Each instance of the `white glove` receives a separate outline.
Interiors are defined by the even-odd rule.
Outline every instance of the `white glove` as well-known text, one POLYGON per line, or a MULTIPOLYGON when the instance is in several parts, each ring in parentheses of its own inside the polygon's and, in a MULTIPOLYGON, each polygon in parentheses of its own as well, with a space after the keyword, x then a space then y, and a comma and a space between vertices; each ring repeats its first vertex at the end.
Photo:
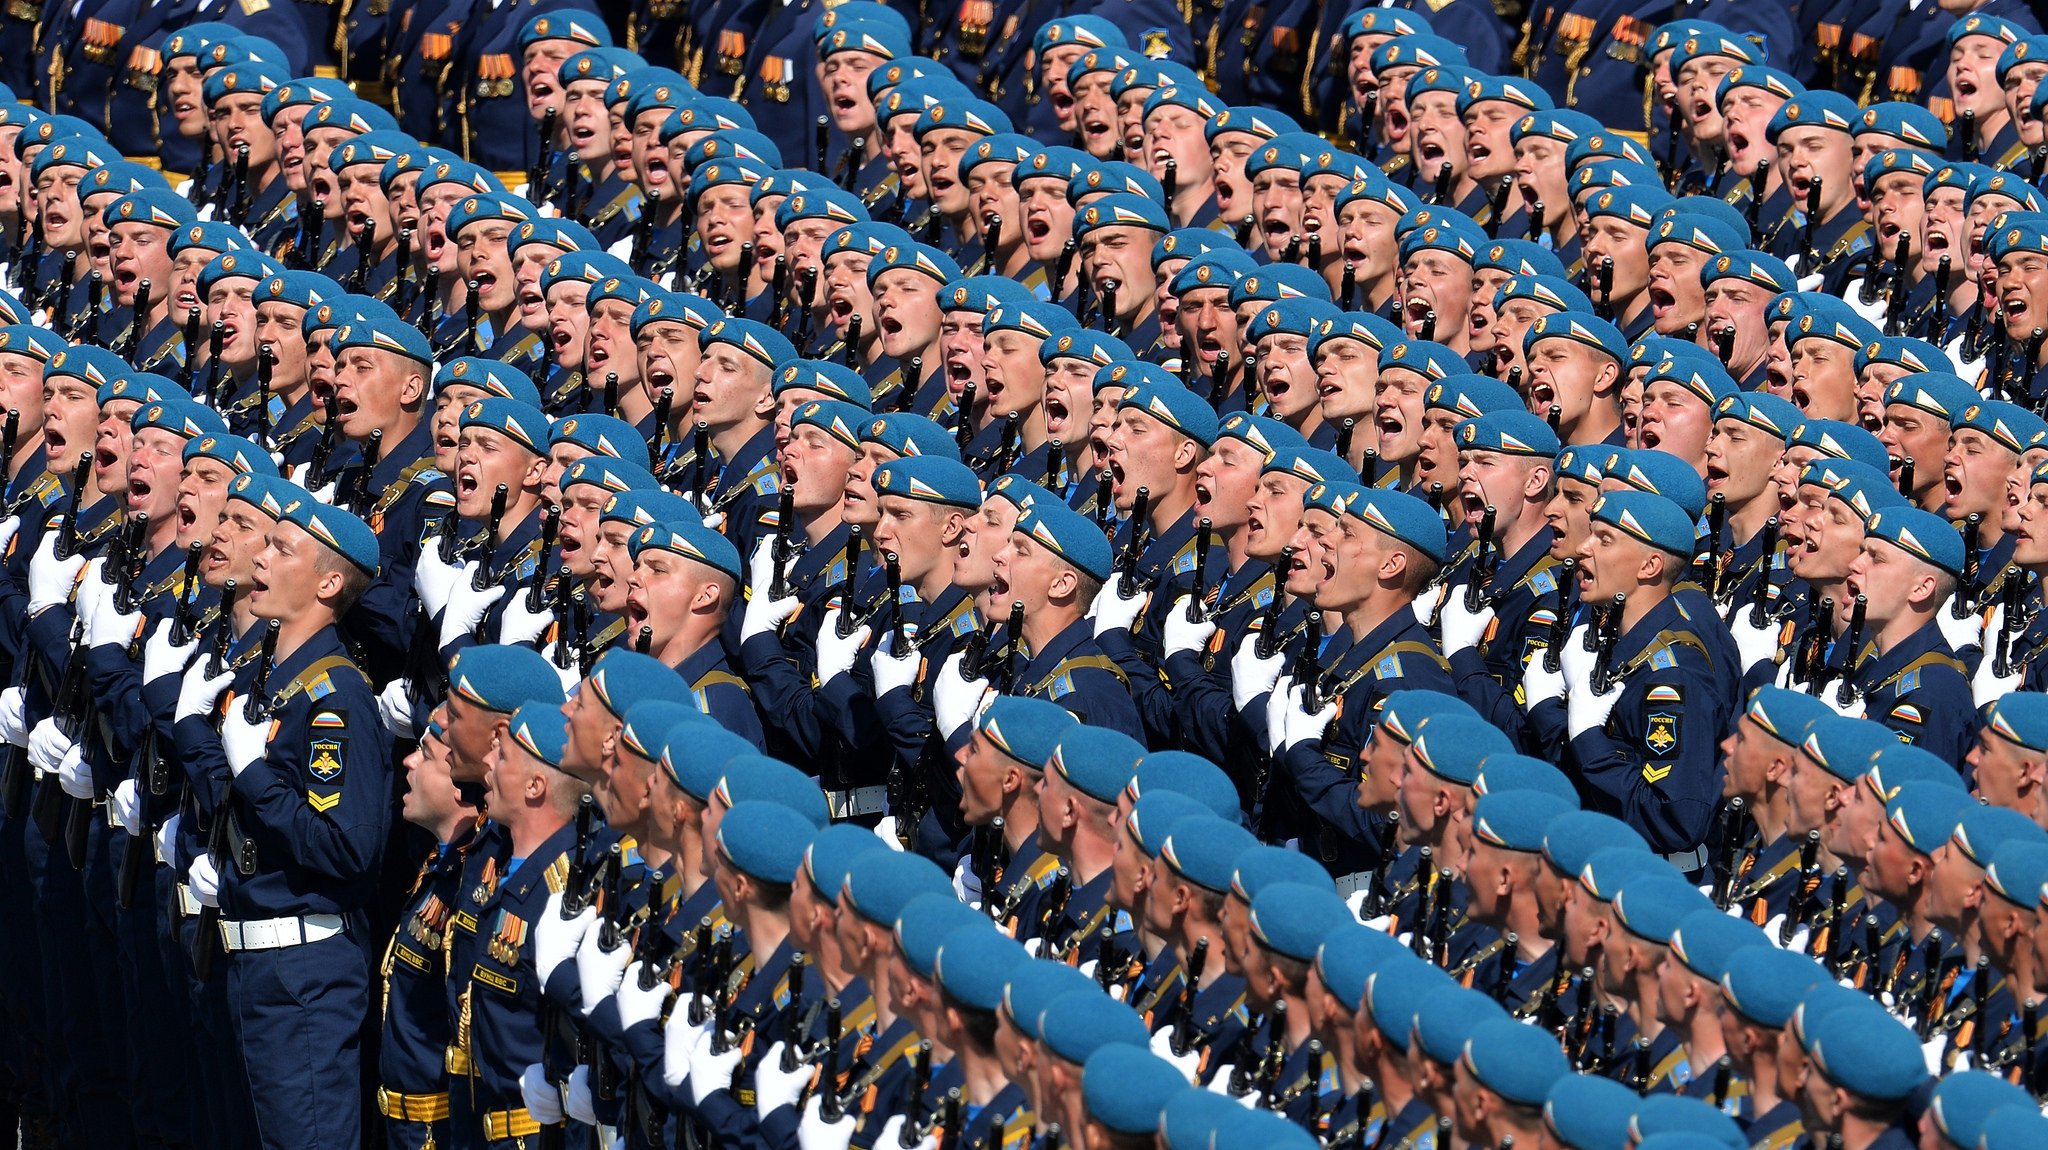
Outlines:
POLYGON ((1837 714, 1847 718, 1861 719, 1866 717, 1864 696, 1860 693, 1856 694, 1846 703, 1840 700, 1839 683, 1832 683, 1817 693, 1817 697, 1833 711, 1837 714))
POLYGON ((1589 649, 1587 643, 1589 623, 1582 623, 1572 629, 1560 654, 1560 668, 1568 694, 1590 690, 1590 682, 1593 669, 1598 657, 1597 651, 1589 649))
POLYGON ((799 1061, 794 1070, 786 1072, 782 1069, 783 1053, 787 1044, 779 1041, 768 1048, 763 1059, 756 1065, 756 1107, 758 1115, 764 1120, 777 1109, 786 1106, 794 1106, 811 1079, 813 1068, 807 1061, 799 1061))
MULTIPOLYGON (((813 1096, 805 1106, 799 1123, 798 1134, 800 1150, 847 1150, 855 1130, 855 1123, 844 1113, 837 1121, 827 1122, 821 1116, 821 1100, 813 1096)), ((893 1144, 878 1141, 878 1146, 888 1150, 893 1144)))
MULTIPOLYGON (((335 506, 338 494, 338 479, 334 479, 319 487, 309 492, 317 502, 330 506, 335 506)), ((310 463, 305 466, 304 473, 310 475, 310 463)))
POLYGON ((1960 619, 1953 617, 1949 604, 1945 603, 1937 610, 1936 621, 1944 640, 1953 652, 1961 652, 1964 648, 1973 646, 1981 648, 1983 644, 1983 618, 1979 612, 1968 612, 1960 619))
POLYGON ((72 740, 60 733, 53 718, 43 718, 30 730, 27 745, 30 762, 39 775, 55 772, 72 744, 72 740))
POLYGON ((1996 673, 1997 638, 2004 626, 2005 609, 2002 603, 1993 608, 1986 619, 1983 631, 1985 639, 1983 655, 1973 676, 1971 684, 1974 704, 1981 708, 2020 687, 2025 672, 2019 668, 2004 676, 1996 673))
POLYGON ((1253 632, 1244 636, 1230 661, 1231 691, 1235 707, 1241 711, 1260 695, 1270 692, 1279 679, 1286 657, 1283 645, 1276 645, 1272 655, 1261 657, 1258 652, 1259 633, 1253 632))
POLYGON ((125 647, 134 640, 140 629, 142 617, 138 609, 123 613, 115 607, 113 595, 107 595, 97 600, 91 613, 86 620, 86 643, 88 647, 115 645, 125 647))
POLYGON ((963 652, 955 652, 945 662, 930 687, 936 723, 942 736, 950 740, 964 725, 974 720, 993 695, 987 680, 980 677, 964 679, 961 672, 963 652))
POLYGON ((720 510, 706 512, 703 517, 703 526, 714 531, 720 530, 726 521, 726 513, 720 510))
MULTIPOLYGON (((876 1142, 877 1147, 892 1148, 900 1146, 901 1134, 906 1122, 905 1115, 896 1115, 887 1120, 876 1142)), ((929 1150, 936 1145, 936 1137, 927 1137, 914 1150, 929 1150)))
POLYGON ((1173 1053, 1172 1046, 1174 1027, 1169 1025, 1152 1034, 1148 1044, 1153 1053, 1173 1064, 1182 1074, 1192 1082, 1198 1069, 1201 1057, 1201 1050, 1191 1044, 1186 1054, 1177 1056, 1173 1053))
POLYGON ((505 603, 505 609, 501 612, 498 642, 509 645, 526 645, 540 640, 554 621, 554 613, 544 604, 539 612, 528 610, 528 588, 521 586, 505 603))
POLYGON ((1265 745, 1269 753, 1276 753, 1283 748, 1285 704, 1293 685, 1291 673, 1280 676, 1275 682, 1267 700, 1264 711, 1265 745))
POLYGON ((562 914, 562 894, 555 893, 550 896, 535 928, 535 965, 541 984, 545 985, 562 962, 567 961, 575 956, 586 932, 595 920, 596 914, 594 907, 586 906, 580 914, 566 918, 562 914))
POLYGON ((153 834, 153 843, 157 857, 167 859, 174 857, 174 848, 181 822, 181 815, 174 811, 153 834))
POLYGON ((1603 727, 1622 694, 1622 680, 1617 676, 1604 692, 1596 693, 1589 681, 1582 687, 1575 684, 1567 690, 1567 728, 1569 737, 1576 738, 1585 732, 1603 727))
MULTIPOLYGON (((1782 947, 1794 953, 1806 953, 1810 933, 1809 927, 1800 926, 1794 929, 1790 942, 1782 947)), ((1786 916, 1782 912, 1771 917, 1763 929, 1769 943, 1774 946, 1778 946, 1786 916)))
POLYGON ((209 677, 206 673, 208 661, 203 659, 194 662, 186 671, 173 718, 179 722, 188 718, 206 716, 216 708, 222 695, 234 680, 233 670, 224 661, 220 673, 209 677))
POLYGON ((447 606, 441 617, 439 627, 439 645, 445 647, 472 633, 484 617, 489 608, 505 596, 507 588, 502 584, 492 584, 480 591, 473 590, 468 581, 458 583, 450 593, 447 606))
MULTIPOLYGON (((1567 688, 1562 670, 1555 671, 1547 669, 1547 654, 1539 651, 1526 661, 1522 671, 1521 679, 1524 712, 1533 711, 1536 706, 1547 701, 1563 698, 1567 688)), ((1576 638, 1568 636, 1564 642, 1571 644, 1576 643, 1576 638)))
POLYGON ((871 637, 871 629, 866 625, 855 627, 850 634, 842 639, 838 633, 842 607, 832 607, 823 614, 815 642, 816 650, 816 674, 820 684, 830 683, 837 676, 850 673, 859 653, 871 637))
POLYGON ((416 736, 412 705, 409 693, 409 679, 399 678, 391 681, 378 695, 377 708, 379 717, 384 727, 397 739, 408 739, 416 736))
POLYGON ((1093 634, 1099 637, 1118 630, 1127 631, 1131 629, 1144 610, 1149 597, 1135 593, 1126 598, 1121 592, 1130 583, 1126 575, 1118 573, 1100 589, 1092 604, 1093 634))
POLYGON ((7 548, 17 535, 22 522, 17 514, 0 520, 0 555, 4 555, 7 548))
POLYGON ((1218 627, 1209 611, 1204 611, 1199 621, 1190 622, 1187 617, 1192 596, 1183 596, 1172 605, 1165 619, 1162 640, 1165 654, 1170 655, 1179 652, 1198 653, 1210 642, 1218 627))
POLYGON ((1447 588, 1443 584, 1439 583, 1425 589, 1411 604, 1411 609, 1419 623, 1427 627, 1436 619, 1438 608, 1444 597, 1447 588))
POLYGON ((576 955, 577 972, 581 989, 581 1011, 587 1018, 599 1003, 617 991, 623 978, 625 969, 632 957, 632 948, 623 943, 608 951, 601 944, 601 930, 586 930, 576 955))
POLYGON ((237 698, 222 719, 221 736, 222 748, 234 776, 238 776, 265 756, 274 723, 267 717, 252 721, 246 718, 242 700, 237 698))
POLYGON ((153 682, 167 675, 182 674, 189 666, 198 647, 196 635, 190 636, 185 644, 171 643, 172 621, 167 619, 159 622, 149 635, 144 647, 143 682, 153 682))
POLYGON ((81 750, 76 743, 67 743, 62 757, 55 767, 60 786, 66 794, 78 800, 90 802, 95 798, 95 787, 90 768, 83 763, 81 750))
POLYGON ((123 779, 116 787, 108 799, 115 817, 130 835, 140 837, 146 829, 142 824, 142 806, 137 786, 133 779, 123 779))
POLYGON ((900 656, 894 653, 894 633, 885 633, 870 658, 870 669, 873 682, 874 695, 878 699, 897 689, 907 688, 914 684, 922 656, 912 644, 907 630, 905 645, 911 649, 900 656))
POLYGON ((589 1065, 577 1065, 562 1092, 562 1108, 568 1118, 588 1126, 599 1126, 589 1080, 589 1065))
POLYGON ((771 535, 764 537, 757 543, 749 564, 749 594, 743 617, 741 637, 743 643, 754 636, 771 632, 794 615, 800 606, 800 601, 795 595, 786 595, 780 599, 772 598, 775 538, 771 535))
POLYGON ((564 1119, 561 1093, 557 1086, 548 1079, 542 1066, 537 1063, 528 1066, 520 1075, 519 1082, 521 1096, 525 1107, 535 1120, 543 1125, 557 1125, 564 1119))
POLYGON ((53 529, 45 532, 29 565, 29 610, 31 614, 65 603, 87 562, 86 557, 74 551, 68 559, 56 559, 55 546, 59 532, 53 529))
POLYGON ((694 1025, 690 1023, 688 1009, 680 1006, 671 1012, 664 1031, 664 1052, 663 1077, 666 1084, 673 1089, 681 1086, 689 1075, 691 1068, 690 1055, 709 1023, 694 1025))
POLYGON ((1773 660, 1778 652, 1782 624, 1767 613, 1761 626, 1752 623, 1750 608, 1738 605, 1728 622, 1728 628, 1737 648, 1741 665, 1740 670, 1745 672, 1773 660))
POLYGON ((447 563, 440 559, 440 546, 431 544, 420 549, 415 568, 414 580, 422 605, 429 617, 442 614, 456 585, 467 586, 471 573, 467 562, 447 563))
POLYGON ((1303 741, 1321 739, 1330 722, 1337 716, 1336 700, 1327 701, 1313 713, 1306 710, 1305 686, 1292 687, 1285 697, 1282 720, 1283 728, 1278 750, 1284 751, 1303 741))
POLYGON ((713 1027, 707 1026, 700 1034, 690 1056, 689 1084, 692 1101, 700 1106, 715 1092, 731 1085, 735 1071, 744 1056, 740 1043, 729 1043, 722 1052, 713 1052, 713 1027))
POLYGON ((217 908, 220 885, 218 872, 210 855, 202 853, 194 859, 188 870, 186 884, 194 899, 201 904, 217 908))
POLYGON ((89 620, 90 616, 97 611, 101 601, 110 597, 114 589, 111 583, 104 578, 105 558, 101 557, 89 560, 81 571, 71 600, 74 616, 79 619, 89 620))
POLYGON ((666 980, 657 979, 649 989, 641 990, 640 979, 644 964, 637 959, 627 967, 616 993, 617 1004, 622 1027, 629 1028, 641 1022, 652 1021, 658 1018, 670 995, 670 988, 666 980))
POLYGON ((1443 599, 1439 622, 1441 631, 1443 653, 1447 656, 1459 651, 1476 649, 1495 617, 1495 611, 1490 603, 1474 611, 1466 607, 1466 587, 1462 585, 1449 589, 1443 599))
POLYGON ((21 687, 11 687, 0 692, 0 741, 25 748, 27 739, 25 715, 25 690, 21 687))

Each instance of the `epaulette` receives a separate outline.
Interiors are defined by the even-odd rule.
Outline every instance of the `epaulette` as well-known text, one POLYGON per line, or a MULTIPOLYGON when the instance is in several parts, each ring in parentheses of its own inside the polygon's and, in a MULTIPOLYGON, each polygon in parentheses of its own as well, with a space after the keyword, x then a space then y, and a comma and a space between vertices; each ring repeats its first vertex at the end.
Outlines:
POLYGON ((569 873, 570 866, 567 853, 559 856, 549 865, 544 873, 544 880, 550 893, 559 894, 565 890, 569 873))

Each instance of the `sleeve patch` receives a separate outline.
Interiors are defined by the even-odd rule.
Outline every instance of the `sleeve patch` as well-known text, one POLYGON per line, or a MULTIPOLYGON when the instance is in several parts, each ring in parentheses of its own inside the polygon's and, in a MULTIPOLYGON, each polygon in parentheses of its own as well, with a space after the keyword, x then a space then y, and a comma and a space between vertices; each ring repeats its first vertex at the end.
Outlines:
POLYGON ((1915 724, 1920 724, 1925 722, 1921 709, 1914 705, 1902 703, 1891 710, 1891 717, 1915 724))
POLYGON ((1681 694, 1677 686, 1665 685, 1656 685, 1651 687, 1646 695, 1645 702, 1650 704, 1667 703, 1677 703, 1681 701, 1681 694))

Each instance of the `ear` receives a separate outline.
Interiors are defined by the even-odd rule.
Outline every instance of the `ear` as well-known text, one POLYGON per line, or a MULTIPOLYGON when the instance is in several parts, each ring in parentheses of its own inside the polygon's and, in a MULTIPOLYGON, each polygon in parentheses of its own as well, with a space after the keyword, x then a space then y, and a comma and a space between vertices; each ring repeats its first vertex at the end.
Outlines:
POLYGON ((1526 502, 1540 503, 1545 497, 1550 485, 1552 469, 1547 463, 1530 468, 1524 484, 1523 495, 1526 502))
POLYGON ((1075 600, 1078 589, 1078 576, 1070 569, 1062 568, 1052 579, 1048 587, 1047 599, 1054 602, 1065 602, 1075 600))
POLYGON ((1176 446, 1173 459, 1176 471, 1191 472, 1202 460, 1206 453, 1195 440, 1182 436, 1176 446))
POLYGON ((1613 398, 1618 394, 1621 384, 1626 382, 1619 365, 1612 361, 1606 361, 1596 374, 1593 391, 1595 395, 1613 398))
POLYGON ((521 484, 523 489, 538 494, 545 490, 549 461, 545 453, 534 457, 522 478, 521 484))
MULTIPOLYGON (((408 367, 403 376, 399 392, 400 407, 410 409, 419 407, 426 392, 426 378, 416 367, 408 367)), ((408 359, 407 364, 412 364, 408 359)))

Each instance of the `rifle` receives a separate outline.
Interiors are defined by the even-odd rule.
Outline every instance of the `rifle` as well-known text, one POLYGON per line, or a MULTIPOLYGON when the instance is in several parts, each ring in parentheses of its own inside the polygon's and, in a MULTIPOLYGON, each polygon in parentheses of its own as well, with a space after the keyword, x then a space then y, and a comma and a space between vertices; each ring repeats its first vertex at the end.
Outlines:
POLYGON ((1734 862, 1746 829, 1745 818, 1746 800, 1739 795, 1730 799, 1724 809, 1721 836, 1716 845, 1714 864, 1715 878, 1711 896, 1717 909, 1727 910, 1732 899, 1734 874, 1734 862))
POLYGON ((1136 491, 1131 519, 1130 538, 1124 550, 1116 557, 1114 573, 1120 577, 1118 597, 1127 600, 1135 597, 1138 590, 1138 563, 1149 540, 1149 525, 1147 521, 1150 499, 1148 487, 1141 486, 1136 491))
POLYGON ((467 280, 464 304, 464 329, 456 346, 462 354, 475 354, 479 351, 478 336, 480 317, 480 285, 475 279, 467 280))
POLYGON ((779 599, 787 596, 787 564, 794 555, 795 549, 792 540, 795 516, 793 505, 793 485, 785 483, 781 488, 778 504, 778 518, 771 549, 773 569, 770 593, 771 598, 779 599))
POLYGON ((973 420, 973 405, 976 398, 977 388, 974 381, 970 380, 965 383, 957 405, 955 433, 956 444, 963 457, 975 431, 973 420))
POLYGON ((1319 650, 1321 639, 1321 612, 1312 607, 1305 615, 1304 643, 1296 655, 1291 681, 1303 689, 1304 710, 1312 714, 1322 709, 1319 690, 1322 671, 1319 661, 1319 650))
MULTIPOLYGON (((105 276, 97 268, 90 272, 88 283, 88 306, 83 319, 84 329, 83 342, 97 345, 100 341, 100 329, 103 311, 105 287, 105 276)), ((79 334, 75 330, 66 333, 68 338, 77 339, 79 334)))
POLYGON ((195 542, 188 546, 182 574, 183 580, 178 597, 169 637, 174 645, 183 645, 191 641, 196 609, 196 594, 199 584, 198 569, 206 544, 195 542))
POLYGON ((1113 336, 1119 336, 1121 327, 1118 313, 1116 309, 1116 297, 1120 285, 1117 280, 1100 280, 1099 289, 1100 306, 1099 315, 1104 332, 1113 336))
POLYGON ((1498 562, 1498 550, 1495 540, 1497 510, 1490 504, 1485 508, 1478 531, 1472 575, 1466 586, 1465 606, 1468 611, 1476 612, 1484 606, 1489 598, 1487 591, 1498 562))
POLYGON ((1820 597, 1816 603, 1817 592, 1809 591, 1807 618, 1809 632, 1798 655, 1794 670, 1796 678, 1817 688, 1823 685, 1824 655, 1827 631, 1825 621, 1832 618, 1834 603, 1831 597, 1820 597))
MULTIPOLYGON (((417 327, 421 334, 432 340, 442 318, 439 286, 441 271, 437 264, 429 264, 425 269, 419 295, 421 306, 417 327)), ((547 356, 540 356, 538 367, 544 379, 547 365, 547 356)))
POLYGON ((1710 595, 1718 599, 1725 570, 1718 561, 1726 529, 1726 499, 1724 493, 1716 492, 1711 498, 1707 514, 1708 531, 1706 548, 1695 561, 1703 561, 1708 570, 1707 584, 1710 595))
POLYGON ((559 109, 551 104, 545 109, 538 127, 538 146, 534 163, 528 172, 528 198, 537 203, 545 203, 545 188, 559 116, 559 109))
POLYGON ((224 668, 233 636, 233 610, 238 594, 237 580, 229 578, 224 585, 213 632, 211 650, 206 673, 208 677, 217 677, 224 668))
POLYGON ((1418 330, 1417 338, 1425 342, 1432 341, 1435 335, 1438 319, 1435 309, 1429 309, 1425 313, 1418 330))
POLYGON ((1815 246, 1815 232, 1819 223, 1820 201, 1825 181, 1816 175, 1810 182, 1806 197, 1806 209, 1802 223, 1802 243, 1801 254, 1804 272, 1811 275, 1820 259, 1820 255, 1815 246))
POLYGON ((1798 929, 1805 925, 1811 912, 1812 889, 1807 880, 1816 868, 1820 838, 1818 829, 1808 831, 1799 849, 1798 864, 1799 881, 1793 890, 1792 900, 1778 933, 1778 942, 1781 947, 1789 946, 1798 929))
POLYGON ((394 263, 397 288, 394 299, 394 309, 402 316, 410 310, 414 296, 414 280, 410 273, 413 234, 410 228, 401 227, 397 234, 394 263))
POLYGON ((1862 694, 1853 681, 1860 662, 1860 654, 1866 622, 1867 596, 1859 594, 1854 599, 1846 637, 1845 651, 1842 662, 1841 680, 1837 693, 1837 701, 1845 706, 1851 703, 1862 694))
POLYGON ((1963 109, 1958 116, 1958 132, 1963 143, 1964 163, 1975 163, 1979 161, 1981 149, 1976 130, 1977 112, 1973 109, 1963 109))
POLYGON ((2012 674, 2011 645, 2014 637, 2024 630, 2025 624, 2020 609, 2024 593, 2021 578, 2007 578, 2001 594, 2003 610, 2002 622, 1996 645, 1994 672, 2001 677, 2012 674))
POLYGON ((1194 1006, 1208 955, 1209 937, 1203 936, 1197 940, 1189 956, 1180 993, 1175 1002, 1171 1024, 1170 1047, 1175 1057, 1184 1057, 1194 1046, 1193 1018, 1194 1006))
POLYGON ((694 470, 691 494, 696 502, 701 506, 709 487, 709 461, 711 450, 708 422, 698 421, 693 430, 693 466, 694 470))
POLYGON ((1067 486, 1067 459, 1065 455, 1063 440, 1056 438, 1052 438, 1047 441, 1047 456, 1046 469, 1043 479, 1043 485, 1051 492, 1063 492, 1067 486))
POLYGON ((471 591, 483 591, 490 583, 490 558, 503 524, 509 498, 508 484, 500 483, 495 487, 486 528, 473 538, 470 550, 476 557, 478 563, 471 576, 471 591))
MULTIPOLYGON (((268 716, 271 706, 268 696, 268 683, 275 666, 280 620, 272 619, 267 622, 260 643, 260 652, 250 691, 244 703, 243 715, 246 721, 257 722, 268 716)), ((244 874, 251 872, 244 868, 244 874)))
POLYGON ((1615 317, 1612 294, 1613 288, 1614 264, 1612 257, 1603 257, 1597 269, 1595 280, 1597 298, 1595 302, 1595 313, 1600 318, 1612 322, 1615 317))
POLYGON ((266 448, 270 447, 271 421, 269 408, 276 357, 273 345, 267 341, 259 345, 255 412, 255 442, 266 448))
POLYGON ((1910 498, 1914 485, 1915 471, 1915 463, 1911 456, 1901 458, 1898 462, 1899 473, 1897 483, 1897 488, 1901 494, 1910 498))
POLYGON ((183 342, 185 353, 179 371, 179 384, 184 391, 191 393, 197 364, 196 349, 200 338, 201 308, 193 306, 188 311, 183 331, 183 342))
POLYGON ((1511 174, 1501 177, 1489 201, 1491 216, 1486 227, 1487 234, 1490 239, 1498 237, 1507 212, 1508 195, 1514 185, 1514 178, 1511 174))
POLYGON ((1761 627, 1765 624, 1770 582, 1770 565, 1777 546, 1779 531, 1779 518, 1774 515, 1767 519, 1761 531, 1761 546, 1757 579, 1751 590, 1749 605, 1749 621, 1752 627, 1761 627))
POLYGON ((1364 485, 1369 487, 1376 486, 1379 476, 1379 454, 1376 448, 1369 447, 1365 449, 1362 455, 1360 472, 1364 485))
POLYGON ((1013 411, 1004 416, 1004 421, 997 449, 990 462, 992 472, 999 475, 1009 470, 1014 462, 1014 456, 1019 444, 1020 413, 1013 411))
POLYGON ((1194 557, 1193 584, 1186 616, 1188 622, 1199 622, 1207 616, 1207 583, 1206 572, 1213 531, 1212 521, 1205 516, 1198 522, 1194 557))
POLYGON ((1322 254, 1319 228, 1315 226, 1310 226, 1307 233, 1304 255, 1304 265, 1312 270, 1320 267, 1322 254))
MULTIPOLYGON (((1211 370, 1208 399, 1212 406, 1218 405, 1227 394, 1228 386, 1228 371, 1231 360, 1230 352, 1226 350, 1219 352, 1211 370)), ((1192 363, 1195 357, 1191 355, 1189 359, 1192 363)))
POLYGON ((1451 195, 1451 187, 1453 167, 1451 163, 1447 161, 1441 164, 1434 178, 1432 191, 1429 203, 1434 206, 1453 206, 1451 195))
MULTIPOLYGON (((1272 597, 1262 610, 1255 643, 1255 651, 1259 658, 1270 658, 1278 649, 1283 638, 1280 633, 1280 621, 1283 608, 1284 596, 1277 587, 1272 597)), ((1284 546, 1276 566, 1277 577, 1283 582, 1290 566, 1295 549, 1290 545, 1284 546)))
POLYGON ((1345 417, 1339 424, 1335 443, 1336 453, 1340 459, 1348 460, 1357 421, 1356 417, 1345 417))
POLYGON ((546 586, 549 576, 548 569, 550 557, 557 547, 561 513, 559 505, 549 504, 545 509, 540 530, 540 546, 535 569, 526 589, 526 610, 530 613, 538 613, 544 607, 546 586))
POLYGON ((1894 248, 1893 269, 1887 287, 1884 332, 1888 337, 1900 334, 1907 291, 1907 274, 1906 261, 1910 244, 1910 235, 1902 231, 1894 248))
POLYGON ((330 391, 323 399, 323 418, 321 433, 309 462, 308 481, 313 487, 321 486, 326 476, 327 467, 340 436, 340 421, 337 396, 330 391))
POLYGON ((372 431, 362 450, 361 464, 353 480, 349 500, 353 513, 363 516, 371 502, 370 489, 370 476, 381 461, 383 434, 382 428, 372 431))
POLYGON ((1953 317, 1948 304, 1950 281, 1953 275, 1951 256, 1944 254, 1940 259, 1934 275, 1933 314, 1936 324, 1931 341, 1938 347, 1946 343, 1946 337, 1953 317))
POLYGON ((1051 297, 1054 302, 1064 302, 1064 286, 1071 270, 1076 248, 1075 241, 1070 237, 1065 241, 1055 264, 1054 275, 1050 285, 1051 297))
POLYGON ((1612 605, 1600 616, 1594 636, 1596 644, 1595 657, 1590 684, 1596 694, 1604 694, 1612 684, 1614 672, 1612 664, 1616 645, 1620 637, 1622 617, 1625 605, 1626 593, 1618 593, 1612 605))
POLYGON ((846 577, 840 586, 841 610, 834 629, 840 639, 848 638, 860 623, 855 617, 855 593, 865 545, 865 531, 861 525, 855 524, 848 527, 848 540, 846 554, 846 577))
POLYGON ((65 251, 60 269, 57 289, 54 298, 54 314, 50 325, 53 330, 70 331, 71 296, 76 277, 76 251, 65 251))
POLYGON ((357 256, 356 266, 352 269, 349 290, 356 294, 365 294, 368 289, 369 275, 375 261, 374 252, 377 230, 374 218, 366 218, 356 242, 357 256))
POLYGON ((206 401, 217 407, 222 405, 221 384, 223 373, 222 350, 225 337, 225 323, 216 319, 212 326, 208 346, 207 374, 204 394, 206 401))
POLYGON ((299 212, 300 226, 299 247, 295 254, 299 256, 298 262, 304 270, 319 271, 323 263, 321 248, 324 240, 325 220, 324 213, 326 201, 323 197, 310 200, 310 208, 303 200, 299 212))
POLYGON ((892 639, 892 652, 901 652, 905 642, 905 622, 902 604, 902 581, 898 553, 888 550, 884 555, 885 574, 887 582, 891 618, 890 631, 892 639))
POLYGON ((1560 600, 1549 630, 1548 639, 1543 657, 1545 671, 1554 672, 1561 670, 1561 658, 1564 645, 1569 641, 1577 603, 1576 557, 1569 557, 1562 561, 1558 580, 1560 600))

